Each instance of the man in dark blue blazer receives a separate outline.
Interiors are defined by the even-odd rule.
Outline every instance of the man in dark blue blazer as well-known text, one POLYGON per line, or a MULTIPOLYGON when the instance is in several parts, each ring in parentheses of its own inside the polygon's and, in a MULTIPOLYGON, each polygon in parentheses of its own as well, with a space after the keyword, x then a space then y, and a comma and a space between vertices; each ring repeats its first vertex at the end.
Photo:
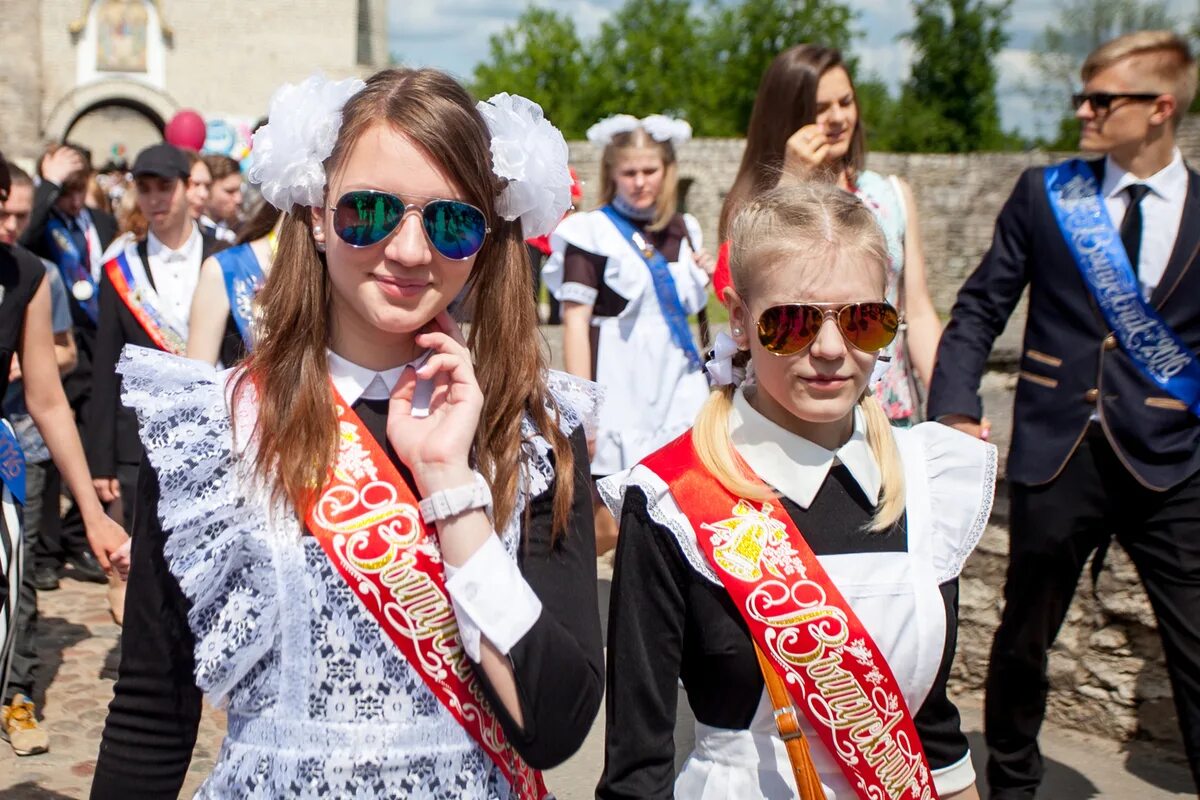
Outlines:
MULTIPOLYGON (((1012 443, 1007 465, 1011 502, 1011 544, 1003 616, 993 644, 987 682, 985 721, 991 800, 1033 799, 1044 770, 1036 738, 1045 712, 1047 651, 1057 635, 1087 559, 1115 536, 1135 563, 1157 617, 1190 766, 1200 786, 1200 418, 1183 393, 1155 382, 1126 350, 1120 324, 1110 326, 1063 233, 1050 201, 1044 168, 1025 172, 998 217, 992 247, 960 292, 940 346, 929 397, 929 416, 978 436, 983 409, 977 392, 989 352, 1028 284, 1030 301, 1015 401, 1012 443)), ((1083 66, 1084 90, 1074 99, 1082 126, 1081 149, 1104 157, 1087 162, 1108 218, 1132 298, 1139 294, 1181 342, 1188 359, 1200 349, 1200 177, 1185 165, 1175 143, 1176 125, 1196 94, 1197 67, 1186 43, 1171 32, 1141 32, 1110 41, 1091 54, 1083 66)))

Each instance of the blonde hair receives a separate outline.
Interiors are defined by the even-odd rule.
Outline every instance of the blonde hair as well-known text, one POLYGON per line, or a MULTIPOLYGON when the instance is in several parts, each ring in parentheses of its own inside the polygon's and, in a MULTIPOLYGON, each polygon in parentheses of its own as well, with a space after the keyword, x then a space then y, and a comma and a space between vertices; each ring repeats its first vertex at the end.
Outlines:
POLYGON ((673 144, 669 141, 658 142, 639 126, 631 131, 616 134, 605 148, 602 155, 600 179, 601 187, 600 205, 611 203, 616 195, 615 174, 617 161, 625 151, 633 149, 656 149, 661 156, 664 167, 662 187, 655 205, 655 215, 646 230, 656 232, 665 229, 677 212, 678 190, 678 173, 677 160, 673 144))
MULTIPOLYGON (((733 287, 745 299, 754 291, 754 274, 762 272, 762 265, 790 259, 808 268, 836 270, 846 256, 877 266, 881 299, 886 285, 887 246, 873 213, 856 197, 832 185, 812 182, 782 185, 762 194, 736 214, 730 226, 730 267, 733 287)), ((776 493, 765 489, 734 449, 727 422, 732 408, 733 386, 715 387, 699 414, 693 429, 693 444, 702 463, 730 492, 749 499, 766 500, 776 493)), ((857 401, 865 423, 866 440, 881 472, 881 492, 869 530, 877 532, 888 530, 902 517, 905 507, 905 488, 902 464, 889 419, 869 389, 857 401)))
POLYGON ((1170 84, 1169 93, 1176 99, 1177 109, 1172 123, 1177 127, 1196 96, 1198 79, 1196 62, 1186 41, 1180 35, 1168 30, 1140 31, 1120 36, 1101 45, 1088 56, 1081 69, 1081 77, 1085 83, 1099 72, 1121 61, 1134 57, 1144 57, 1145 70, 1150 77, 1170 84))

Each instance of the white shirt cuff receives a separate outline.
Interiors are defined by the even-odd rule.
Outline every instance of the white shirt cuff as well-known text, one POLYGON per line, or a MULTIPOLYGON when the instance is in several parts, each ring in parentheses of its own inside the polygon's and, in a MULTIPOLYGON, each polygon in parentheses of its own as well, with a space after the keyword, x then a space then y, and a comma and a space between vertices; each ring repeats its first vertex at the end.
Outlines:
POLYGON ((556 299, 562 302, 573 302, 585 305, 594 305, 598 296, 598 290, 580 283, 572 282, 562 284, 556 299))
POLYGON ((931 771, 935 787, 939 795, 949 795, 962 791, 975 784, 976 777, 969 749, 965 756, 959 761, 952 765, 931 771))
POLYGON ((507 655, 534 625, 541 614, 542 604, 497 536, 491 536, 461 567, 445 564, 446 584, 458 622, 460 639, 469 658, 478 664, 481 659, 481 638, 485 636, 502 655, 507 655))

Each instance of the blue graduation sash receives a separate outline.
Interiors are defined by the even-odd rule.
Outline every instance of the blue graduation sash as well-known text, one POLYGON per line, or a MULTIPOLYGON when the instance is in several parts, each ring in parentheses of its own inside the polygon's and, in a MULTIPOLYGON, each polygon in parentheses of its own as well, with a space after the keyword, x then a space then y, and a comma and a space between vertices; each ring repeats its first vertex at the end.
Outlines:
POLYGON ((1074 159, 1046 169, 1044 181, 1049 203, 1080 273, 1122 348, 1142 373, 1168 393, 1185 404, 1193 414, 1200 416, 1200 363, 1196 356, 1143 297, 1129 258, 1101 197, 1099 184, 1090 166, 1084 160, 1074 159))
POLYGON ((56 263, 68 292, 84 311, 93 323, 98 323, 99 316, 98 299, 98 287, 66 224, 56 216, 51 215, 46 225, 46 240, 52 255, 52 260, 56 263))
POLYGON ((215 256, 221 267, 229 300, 231 313, 240 334, 248 350, 253 349, 253 301, 264 280, 262 268, 249 242, 218 252, 215 256))
POLYGON ((24 505, 26 500, 25 483, 25 460, 20 443, 7 420, 0 420, 0 480, 19 504, 24 505))
POLYGON ((642 237, 633 224, 609 204, 599 208, 608 218, 636 252, 643 258, 649 269, 657 298, 666 320, 674 343, 685 352, 691 371, 699 371, 703 365, 692 337, 687 314, 679 297, 677 288, 666 258, 656 249, 637 244, 642 237))

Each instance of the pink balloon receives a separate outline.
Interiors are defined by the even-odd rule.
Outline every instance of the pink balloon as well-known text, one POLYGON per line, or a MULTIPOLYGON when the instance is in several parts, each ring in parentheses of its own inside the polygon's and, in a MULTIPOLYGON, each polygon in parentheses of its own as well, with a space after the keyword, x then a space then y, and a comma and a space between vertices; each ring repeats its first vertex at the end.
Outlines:
POLYGON ((200 114, 193 110, 185 109, 178 111, 164 129, 164 137, 165 141, 178 147, 196 151, 202 150, 206 137, 206 124, 200 114))

